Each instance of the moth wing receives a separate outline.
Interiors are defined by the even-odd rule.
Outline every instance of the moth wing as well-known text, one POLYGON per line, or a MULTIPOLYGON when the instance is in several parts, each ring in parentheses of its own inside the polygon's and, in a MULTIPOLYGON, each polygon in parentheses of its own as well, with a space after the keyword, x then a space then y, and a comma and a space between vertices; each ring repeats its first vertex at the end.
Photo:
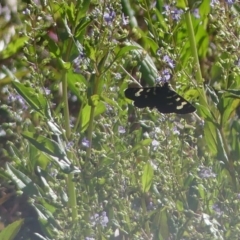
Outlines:
POLYGON ((143 108, 147 107, 152 108, 156 107, 160 113, 170 113, 185 114, 193 112, 197 109, 193 106, 187 101, 173 90, 168 83, 166 83, 162 86, 158 86, 149 88, 129 88, 125 90, 125 96, 130 99, 134 101, 134 105, 139 108, 143 108))
POLYGON ((125 90, 125 96, 130 99, 134 101, 134 106, 138 107, 139 108, 146 108, 144 107, 154 108, 155 106, 155 100, 154 89, 156 88, 152 87, 154 88, 129 88, 125 90))
POLYGON ((157 96, 162 95, 157 99, 156 104, 156 108, 162 113, 170 113, 185 114, 193 112, 196 110, 194 106, 193 106, 187 101, 182 97, 179 95, 166 84, 160 89, 162 90, 157 91, 157 96))

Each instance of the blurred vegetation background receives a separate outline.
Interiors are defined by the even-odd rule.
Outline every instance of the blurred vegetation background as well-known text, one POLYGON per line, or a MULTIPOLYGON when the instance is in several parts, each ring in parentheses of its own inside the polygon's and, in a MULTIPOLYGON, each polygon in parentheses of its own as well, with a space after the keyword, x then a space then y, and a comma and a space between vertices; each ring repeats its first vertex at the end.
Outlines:
POLYGON ((79 0, 50 1, 46 0, 5 0, 0 3, 0 182, 0 239, 82 239, 86 240, 103 239, 158 239, 162 240, 199 239, 240 239, 240 197, 239 184, 240 162, 240 46, 240 1, 208 0, 149 1, 145 0, 101 0, 97 1, 79 0), (197 108, 196 113, 184 115, 162 114, 155 110, 133 108, 132 101, 124 97, 124 90, 133 83, 145 86, 154 86, 156 79, 163 77, 166 73, 171 75, 171 83, 174 89, 197 108))

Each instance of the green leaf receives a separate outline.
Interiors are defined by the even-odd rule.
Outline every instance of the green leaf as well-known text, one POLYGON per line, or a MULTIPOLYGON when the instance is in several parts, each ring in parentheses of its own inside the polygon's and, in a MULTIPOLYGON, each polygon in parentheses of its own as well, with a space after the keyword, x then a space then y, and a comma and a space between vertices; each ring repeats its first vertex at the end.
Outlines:
POLYGON ((40 224, 41 224, 41 228, 48 237, 54 238, 55 234, 56 234, 55 231, 58 231, 56 230, 61 228, 53 216, 51 212, 46 209, 46 208, 39 204, 32 204, 33 207, 36 211, 38 215, 38 219, 40 224))
POLYGON ((199 195, 201 199, 205 200, 205 189, 203 184, 198 184, 198 189, 199 195))
POLYGON ((58 136, 62 134, 62 133, 59 126, 52 120, 48 121, 47 122, 47 123, 51 131, 51 133, 58 136))
POLYGON ((10 176, 12 180, 18 187, 21 190, 26 194, 32 196, 36 195, 37 196, 41 196, 36 185, 34 184, 30 178, 29 178, 23 173, 15 168, 10 164, 7 163, 6 166, 6 170, 9 175, 10 176))
POLYGON ((84 108, 82 109, 81 114, 81 131, 84 131, 87 127, 90 119, 91 107, 90 105, 86 104, 84 108))
POLYGON ((190 10, 192 10, 198 8, 200 8, 198 7, 202 4, 203 0, 188 0, 187 3, 188 1, 188 6, 190 10))
POLYGON ((31 145, 30 149, 33 150, 32 149, 36 150, 33 152, 35 152, 35 156, 32 157, 32 150, 30 156, 29 157, 30 159, 34 159, 32 163, 33 167, 33 168, 37 166, 39 166, 43 169, 47 169, 49 163, 52 159, 50 155, 43 153, 45 152, 40 152, 35 146, 31 145))
POLYGON ((142 178, 142 190, 144 193, 148 192, 152 184, 154 173, 153 167, 152 167, 151 163, 146 163, 146 165, 144 166, 142 178))
POLYGON ((164 207, 159 211, 157 211, 152 222, 153 228, 151 229, 156 229, 155 237, 154 239, 164 240, 169 238, 169 226, 168 228, 169 221, 167 212, 166 207, 164 207))
POLYGON ((0 232, 0 239, 5 240, 14 240, 17 234, 21 228, 24 222, 24 221, 25 220, 21 219, 19 220, 18 220, 10 224, 6 227, 0 232))
POLYGON ((57 58, 60 66, 61 66, 61 69, 68 70, 72 69, 71 68, 71 63, 69 62, 62 61, 64 60, 61 58, 57 58))
POLYGON ((232 151, 231 155, 233 160, 238 160, 238 156, 240 156, 240 143, 239 139, 240 125, 239 121, 234 121, 232 124, 231 130, 230 132, 229 139, 231 139, 231 145, 232 151))
POLYGON ((82 1, 77 1, 77 5, 76 9, 79 9, 77 20, 78 20, 86 16, 90 5, 90 1, 88 0, 84 0, 82 1))
POLYGON ((143 77, 144 81, 150 85, 153 85, 158 75, 158 71, 152 59, 140 45, 134 42, 129 42, 126 44, 130 45, 130 44, 139 48, 139 49, 132 50, 136 57, 140 66, 140 69, 139 69, 142 74, 142 79, 143 77))
POLYGON ((94 116, 95 117, 105 112, 106 111, 106 107, 104 103, 101 101, 99 101, 98 104, 95 109, 94 116))
POLYGON ((177 8, 186 9, 187 5, 186 7, 186 1, 182 0, 177 0, 176 6, 177 8))
POLYGON ((168 217, 166 208, 165 208, 161 210, 159 220, 159 232, 163 239, 168 239, 169 237, 169 233, 170 235, 169 231, 168 222, 168 217))
POLYGON ((215 91, 214 90, 214 89, 207 85, 205 88, 206 88, 207 94, 209 94, 212 100, 215 104, 216 106, 219 102, 219 98, 215 91))
POLYGON ((179 200, 177 200, 176 203, 176 209, 181 212, 185 210, 184 209, 183 202, 179 200))
POLYGON ((148 146, 152 143, 152 139, 145 139, 143 140, 137 144, 132 148, 130 152, 133 152, 137 150, 142 148, 144 146, 148 146))
POLYGON ((75 33, 75 38, 83 38, 85 33, 85 31, 88 26, 92 21, 92 19, 90 19, 86 17, 87 18, 81 19, 82 20, 78 22, 80 22, 76 28, 75 33))
POLYGON ((93 94, 95 95, 91 95, 90 100, 92 106, 97 106, 99 102, 99 98, 100 98, 98 94, 93 94))
POLYGON ((198 184, 196 178, 194 178, 191 183, 190 183, 188 192, 186 194, 188 205, 189 209, 190 209, 194 212, 196 212, 198 208, 199 204, 199 199, 198 201, 199 196, 198 189, 198 184))
MULTIPOLYGON (((141 49, 140 47, 132 45, 128 46, 125 46, 119 50, 116 54, 115 60, 116 58, 116 60, 120 58, 121 58, 132 50, 141 49)), ((120 48, 117 46, 115 50, 116 52, 116 49, 120 48)))
POLYGON ((47 37, 48 43, 48 50, 50 53, 51 57, 55 58, 59 58, 61 57, 61 53, 60 49, 56 43, 56 42, 52 40, 52 39, 47 36, 46 39, 47 37))
POLYGON ((41 94, 42 93, 37 93, 34 88, 28 87, 18 82, 14 81, 12 83, 14 87, 17 91, 24 99, 30 106, 43 116, 49 116, 49 109, 46 97, 41 94))
POLYGON ((217 136, 216 134, 217 140, 217 159, 224 161, 225 163, 228 162, 228 158, 225 148, 222 138, 221 132, 217 129, 217 136))
POLYGON ((52 200, 53 198, 54 202, 55 200, 56 202, 58 197, 57 196, 48 183, 48 182, 44 175, 44 170, 43 172, 39 166, 37 166, 35 171, 38 173, 38 176, 42 184, 41 187, 42 185, 42 187, 45 191, 45 193, 48 193, 52 200))
MULTIPOLYGON (((165 20, 163 15, 162 14, 162 10, 161 12, 162 8, 159 12, 159 9, 153 9, 153 10, 155 13, 158 20, 158 22, 161 27, 162 30, 163 28, 162 34, 160 30, 159 32, 159 35, 162 35, 162 37, 164 36, 164 32, 167 32, 169 27, 165 20)), ((158 4, 161 5, 161 3, 158 4)))
POLYGON ((213 155, 216 155, 217 153, 217 129, 216 127, 212 122, 206 121, 204 127, 204 137, 206 141, 206 144, 210 150, 213 155))
MULTIPOLYGON (((92 107, 87 104, 83 109, 81 113, 81 130, 82 132, 85 131, 88 126, 90 118, 91 108, 92 107)), ((104 103, 101 101, 100 100, 95 108, 94 114, 94 118, 95 117, 101 114, 106 111, 106 107, 104 103)))
POLYGON ((103 102, 105 102, 111 106, 115 106, 113 107, 116 108, 120 111, 122 111, 122 109, 115 100, 109 98, 105 96, 101 96, 101 99, 105 101, 103 102))
POLYGON ((189 101, 193 99, 197 99, 199 96, 199 91, 196 89, 191 89, 187 90, 184 90, 184 92, 183 96, 186 100, 190 100, 189 101))
MULTIPOLYGON (((201 16, 205 16, 209 15, 209 14, 211 10, 211 4, 210 6, 209 1, 204 1, 202 0, 201 3, 201 5, 199 7, 199 12, 201 16)), ((197 0, 196 2, 198 2, 197 0)))
MULTIPOLYGON (((19 70, 15 69, 18 71, 14 72, 14 74, 15 78, 20 79, 21 79, 27 76, 28 74, 29 76, 30 71, 28 69, 24 70, 20 69, 22 70, 19 70)), ((11 75, 12 74, 7 74, 6 76, 0 79, 0 88, 2 88, 2 87, 11 83, 13 78, 11 75)))
POLYGON ((70 24, 74 24, 75 16, 75 6, 73 2, 71 2, 68 6, 67 4, 65 11, 66 13, 70 24))
POLYGON ((25 130, 22 134, 23 137, 25 138, 39 150, 51 155, 57 157, 61 159, 64 159, 66 163, 70 164, 70 162, 67 157, 65 151, 65 149, 59 144, 55 141, 38 134, 26 131, 25 130))
POLYGON ((29 38, 27 36, 21 37, 17 36, 19 37, 12 39, 5 49, 1 52, 0 57, 1 55, 1 59, 5 59, 10 57, 17 53, 25 44, 28 40, 29 38))
POLYGON ((197 110, 198 114, 202 117, 207 121, 211 122, 215 125, 217 126, 217 123, 215 122, 215 118, 211 111, 210 112, 209 108, 202 105, 200 105, 197 103, 196 102, 194 106, 198 109, 197 110))
POLYGON ((85 48, 88 58, 89 58, 94 62, 96 62, 96 49, 95 51, 94 47, 93 47, 88 43, 90 42, 85 41, 85 45, 84 43, 85 48))
POLYGON ((236 99, 229 96, 223 95, 218 105, 218 108, 222 116, 221 121, 221 126, 224 126, 229 120, 231 116, 231 115, 236 109, 240 104, 240 98, 236 99))
POLYGON ((227 97, 238 98, 239 100, 240 96, 240 90, 236 89, 230 89, 226 90, 217 92, 220 93, 227 93, 229 94, 225 96, 227 97))
POLYGON ((77 74, 71 71, 68 71, 67 74, 68 83, 68 87, 71 91, 72 93, 78 97, 80 101, 83 101, 84 95, 86 95, 82 93, 85 93, 86 89, 85 89, 88 85, 88 83, 83 75, 79 74, 79 73, 77 74), (79 86, 82 86, 83 90, 79 89, 78 85, 79 86))

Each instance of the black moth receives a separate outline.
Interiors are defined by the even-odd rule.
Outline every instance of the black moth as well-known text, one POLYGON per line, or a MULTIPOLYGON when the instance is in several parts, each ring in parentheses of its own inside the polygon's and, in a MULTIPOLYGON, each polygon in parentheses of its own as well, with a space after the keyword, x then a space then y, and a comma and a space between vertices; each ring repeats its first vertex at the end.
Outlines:
POLYGON ((194 112, 196 110, 194 106, 193 106, 187 101, 182 97, 175 92, 168 83, 164 83, 163 86, 158 85, 154 87, 142 88, 129 88, 125 90, 125 96, 130 99, 134 101, 134 105, 139 108, 142 108, 149 107, 150 109, 157 108, 159 112, 164 113, 169 113, 186 114, 194 112))

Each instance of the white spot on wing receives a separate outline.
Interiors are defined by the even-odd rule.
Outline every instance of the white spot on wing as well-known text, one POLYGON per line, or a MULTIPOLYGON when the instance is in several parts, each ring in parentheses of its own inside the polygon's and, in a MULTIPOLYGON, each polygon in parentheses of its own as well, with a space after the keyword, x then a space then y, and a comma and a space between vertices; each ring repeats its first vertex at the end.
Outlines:
POLYGON ((183 108, 184 106, 184 105, 188 104, 188 103, 184 101, 184 103, 183 101, 179 107, 178 105, 176 109, 179 110, 183 108))
MULTIPOLYGON (((171 96, 168 96, 165 98, 169 99, 174 98, 178 95, 176 94, 175 94, 171 96)), ((176 101, 178 101, 177 99, 176 101)))
POLYGON ((141 91, 142 93, 143 89, 141 89, 135 93, 136 98, 137 97, 141 96, 141 91))

